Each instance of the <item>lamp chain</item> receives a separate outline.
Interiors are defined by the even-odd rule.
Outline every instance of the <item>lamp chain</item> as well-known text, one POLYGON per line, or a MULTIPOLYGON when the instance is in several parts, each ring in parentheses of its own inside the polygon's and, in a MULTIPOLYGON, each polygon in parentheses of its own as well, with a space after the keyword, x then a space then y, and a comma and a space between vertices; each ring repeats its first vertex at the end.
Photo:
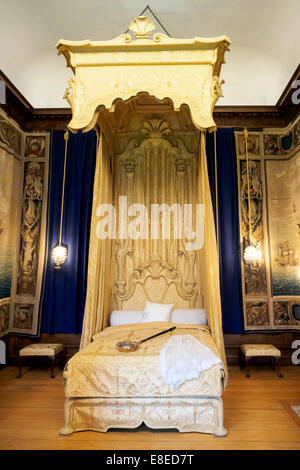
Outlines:
POLYGON ((62 195, 61 210, 60 225, 59 244, 60 246, 61 244, 62 232, 63 210, 64 212, 64 201, 65 185, 66 165, 67 150, 68 146, 69 135, 69 131, 67 129, 64 135, 65 145, 64 165, 63 180, 62 195))

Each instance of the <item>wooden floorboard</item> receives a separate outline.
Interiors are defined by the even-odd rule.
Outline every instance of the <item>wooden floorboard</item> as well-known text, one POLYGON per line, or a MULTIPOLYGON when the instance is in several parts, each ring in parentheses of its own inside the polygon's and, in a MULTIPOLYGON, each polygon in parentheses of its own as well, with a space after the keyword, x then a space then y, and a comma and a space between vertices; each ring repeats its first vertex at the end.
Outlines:
POLYGON ((300 367, 283 367, 284 379, 279 379, 274 371, 264 365, 251 368, 251 376, 248 380, 238 367, 230 367, 230 381, 223 397, 224 403, 225 426, 228 431, 228 437, 219 439, 207 434, 191 433, 183 433, 167 430, 150 430, 143 425, 136 430, 112 430, 106 433, 81 432, 69 437, 59 436, 58 432, 63 423, 63 405, 64 401, 62 371, 57 371, 56 379, 50 379, 48 370, 40 368, 29 370, 24 367, 24 374, 21 379, 16 379, 17 368, 8 367, 0 371, 0 450, 24 450, 28 449, 45 450, 101 449, 108 450, 136 449, 163 450, 231 449, 242 450, 300 450, 300 428, 286 404, 299 404, 300 396, 300 367))

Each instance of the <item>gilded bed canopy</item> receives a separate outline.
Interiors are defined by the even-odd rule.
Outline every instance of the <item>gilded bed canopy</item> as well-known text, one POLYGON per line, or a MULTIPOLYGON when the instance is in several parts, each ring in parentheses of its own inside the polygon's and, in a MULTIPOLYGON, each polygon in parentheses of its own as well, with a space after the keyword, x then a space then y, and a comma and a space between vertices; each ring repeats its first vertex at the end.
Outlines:
POLYGON ((116 99, 128 100, 143 91, 161 100, 167 97, 172 100, 176 112, 183 104, 189 107, 193 123, 199 129, 214 130, 213 110, 217 101, 222 94, 221 88, 220 73, 225 53, 229 48, 230 40, 225 36, 213 38, 175 39, 156 32, 150 40, 151 34, 155 28, 154 22, 143 16, 135 19, 128 27, 135 36, 134 40, 130 34, 124 34, 110 41, 76 41, 60 40, 57 44, 58 54, 64 54, 68 67, 72 68, 75 78, 71 78, 64 96, 72 108, 72 118, 68 127, 72 132, 79 130, 87 131, 94 128, 101 106, 113 112, 116 99))

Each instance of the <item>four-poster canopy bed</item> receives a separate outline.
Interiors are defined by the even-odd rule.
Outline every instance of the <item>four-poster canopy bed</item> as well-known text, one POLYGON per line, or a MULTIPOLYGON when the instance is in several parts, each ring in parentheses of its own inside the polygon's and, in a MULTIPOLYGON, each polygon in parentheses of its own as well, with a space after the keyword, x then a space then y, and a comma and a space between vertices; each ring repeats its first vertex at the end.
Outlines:
POLYGON ((57 48, 66 58, 75 75, 64 94, 72 109, 72 119, 68 126, 71 131, 97 129, 99 137, 93 196, 86 303, 80 351, 68 362, 65 372, 65 424, 60 433, 66 435, 82 430, 105 431, 112 427, 134 428, 144 423, 153 428, 176 428, 181 431, 194 431, 226 435, 223 425, 222 391, 227 381, 227 371, 222 332, 218 254, 205 151, 205 130, 214 131, 213 108, 221 93, 220 70, 230 43, 226 36, 209 39, 178 40, 156 33, 149 39, 155 25, 145 17, 137 17, 128 28, 136 37, 126 33, 111 41, 58 41, 57 48), (196 377, 182 381, 178 387, 165 383, 159 367, 160 354, 172 334, 172 338, 189 335, 207 348, 219 361, 196 377), (176 236, 175 222, 169 226, 171 236, 164 239, 152 235, 149 216, 153 205, 172 207, 201 205, 204 224, 203 228, 197 225, 197 214, 189 216, 197 227, 190 238, 186 233, 176 236), (174 305, 173 314, 143 323, 142 312, 147 301, 174 305), (100 205, 114 204, 113 237, 99 237, 100 205), (146 343, 130 354, 119 352, 115 344, 121 340, 138 341, 175 325, 175 330, 146 343), (129 221, 139 212, 144 211, 139 220, 140 237, 129 236, 129 221), (203 231, 204 245, 199 239, 200 227, 203 231), (129 217, 124 226, 120 216, 129 217))

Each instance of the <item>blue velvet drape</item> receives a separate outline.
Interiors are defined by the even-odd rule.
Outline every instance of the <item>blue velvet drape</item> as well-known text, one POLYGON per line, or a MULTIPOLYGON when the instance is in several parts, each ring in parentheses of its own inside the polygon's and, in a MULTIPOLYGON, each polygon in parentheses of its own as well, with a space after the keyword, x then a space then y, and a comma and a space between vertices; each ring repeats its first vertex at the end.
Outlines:
MULTIPOLYGON (((239 228, 238 195, 236 156, 234 133, 232 129, 217 129, 217 162, 218 194, 219 243, 220 261, 220 274, 221 296, 223 323, 223 332, 229 334, 239 334, 244 332, 241 275, 239 228)), ((214 162, 214 135, 207 133, 206 144, 209 177, 215 216, 216 217, 215 165, 214 162)))
POLYGON ((47 236, 48 247, 47 252, 47 263, 44 275, 43 297, 41 303, 42 320, 41 325, 41 332, 52 333, 81 333, 86 291, 89 239, 93 188, 96 155, 96 143, 97 139, 95 131, 84 133, 70 134, 68 146, 62 240, 68 247, 68 258, 64 266, 59 270, 54 270, 51 255, 51 249, 59 241, 59 231, 65 143, 63 131, 53 131, 50 155, 47 236))

